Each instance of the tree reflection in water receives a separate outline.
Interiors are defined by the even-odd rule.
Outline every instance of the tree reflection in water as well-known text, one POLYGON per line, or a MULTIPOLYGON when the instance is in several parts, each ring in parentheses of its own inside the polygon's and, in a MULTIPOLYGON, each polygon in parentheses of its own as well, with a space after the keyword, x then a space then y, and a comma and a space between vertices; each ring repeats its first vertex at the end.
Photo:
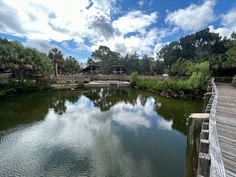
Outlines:
POLYGON ((0 131, 6 130, 0 142, 0 164, 3 168, 0 169, 0 176, 7 173, 14 175, 14 170, 22 176, 29 174, 28 176, 38 176, 40 165, 40 172, 41 176, 72 176, 76 174, 83 176, 120 176, 159 176, 183 176, 185 158, 186 136, 183 135, 186 133, 185 116, 201 108, 201 102, 169 99, 161 97, 148 93, 137 90, 127 89, 94 89, 81 91, 28 94, 23 96, 18 96, 5 100, 3 105, 0 102, 0 131), (19 166, 23 169, 14 169, 19 166), (10 129, 14 129, 14 131, 8 131, 10 129))

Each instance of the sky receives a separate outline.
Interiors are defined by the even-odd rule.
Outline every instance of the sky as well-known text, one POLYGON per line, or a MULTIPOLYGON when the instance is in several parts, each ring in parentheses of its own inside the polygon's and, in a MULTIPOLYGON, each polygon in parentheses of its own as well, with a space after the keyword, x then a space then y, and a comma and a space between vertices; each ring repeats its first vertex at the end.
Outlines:
POLYGON ((183 36, 200 30, 209 27, 212 32, 217 32, 223 37, 229 37, 233 31, 236 31, 236 0, 137 0, 43 0, 0 0, 0 38, 17 41, 21 42, 24 46, 38 49, 40 51, 46 53, 52 48, 57 48, 63 52, 65 56, 73 56, 81 63, 86 62, 91 53, 101 45, 108 46, 111 50, 119 52, 123 55, 136 52, 141 56, 145 54, 155 57, 157 52, 165 45, 174 40, 177 40, 183 36))

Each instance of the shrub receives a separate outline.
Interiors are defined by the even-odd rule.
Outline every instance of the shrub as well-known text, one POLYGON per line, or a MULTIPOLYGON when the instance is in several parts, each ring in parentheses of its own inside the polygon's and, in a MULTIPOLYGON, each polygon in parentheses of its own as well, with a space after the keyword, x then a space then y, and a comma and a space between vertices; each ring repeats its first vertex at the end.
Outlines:
POLYGON ((186 80, 187 84, 187 88, 189 89, 193 89, 202 88, 200 87, 204 84, 205 80, 203 73, 199 72, 193 72, 191 76, 190 76, 188 80, 186 80))
POLYGON ((26 82, 20 82, 13 81, 9 82, 6 86, 6 93, 8 94, 23 93, 27 92, 40 91, 49 89, 49 88, 46 84, 42 83, 34 82, 24 81, 26 82))
POLYGON ((131 84, 131 86, 136 86, 139 81, 139 78, 137 70, 135 73, 134 71, 131 75, 131 80, 130 78, 131 84))
POLYGON ((84 81, 82 80, 78 80, 74 82, 77 84, 77 88, 83 88, 84 86, 84 81))
POLYGON ((180 92, 184 93, 183 92, 189 93, 197 91, 196 90, 201 91, 198 93, 202 93, 205 91, 207 83, 207 79, 208 77, 206 75, 199 71, 200 72, 193 72, 191 76, 186 80, 179 79, 171 80, 164 80, 160 81, 156 80, 144 80, 142 79, 137 82, 137 87, 139 87, 141 89, 150 91, 154 92, 171 91, 176 93, 180 92))

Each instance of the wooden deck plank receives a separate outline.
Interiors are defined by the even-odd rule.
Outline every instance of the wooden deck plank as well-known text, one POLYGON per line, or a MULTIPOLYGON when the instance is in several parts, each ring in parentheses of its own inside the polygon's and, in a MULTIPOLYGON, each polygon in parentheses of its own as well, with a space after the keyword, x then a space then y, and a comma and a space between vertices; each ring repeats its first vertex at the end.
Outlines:
POLYGON ((229 84, 217 84, 218 93, 219 93, 218 99, 218 103, 216 109, 216 117, 218 136, 224 164, 226 172, 227 177, 235 176, 234 177, 236 176, 236 88, 232 86, 229 84))

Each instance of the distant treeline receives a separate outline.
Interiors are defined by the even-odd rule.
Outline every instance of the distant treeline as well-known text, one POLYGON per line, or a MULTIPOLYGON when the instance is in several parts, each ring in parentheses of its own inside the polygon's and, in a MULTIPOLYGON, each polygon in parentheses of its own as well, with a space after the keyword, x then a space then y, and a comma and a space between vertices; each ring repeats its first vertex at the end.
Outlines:
MULTIPOLYGON (((99 64, 101 74, 109 74, 113 72, 111 66, 121 65, 127 69, 128 73, 136 71, 140 74, 153 75, 167 73, 171 75, 189 77, 197 67, 203 65, 206 67, 209 66, 209 73, 215 75, 232 76, 235 74, 236 62, 236 35, 234 32, 230 38, 222 38, 216 33, 210 32, 210 29, 205 29, 183 37, 164 46, 157 54, 157 58, 155 58, 145 55, 141 58, 138 54, 138 51, 130 54, 122 55, 109 49, 107 46, 101 46, 93 52, 87 62, 89 64, 99 64)), ((40 75, 44 76, 54 74, 56 75, 61 74, 72 74, 80 72, 80 66, 78 62, 75 58, 70 56, 66 58, 64 57, 62 52, 55 48, 50 50, 48 54, 41 53, 35 49, 25 47, 21 44, 17 42, 11 42, 4 39, 0 39, 0 72, 10 71, 13 75, 15 77, 20 79, 40 75)))
POLYGON ((104 46, 100 46, 99 49, 94 51, 88 61, 89 64, 94 63, 99 63, 101 68, 100 68, 102 73, 105 74, 111 73, 111 65, 122 65, 128 69, 129 73, 136 71, 140 74, 157 74, 168 73, 172 75, 183 76, 187 76, 191 75, 191 71, 195 64, 199 64, 204 62, 208 62, 210 70, 213 75, 231 75, 235 72, 236 66, 236 35, 234 32, 229 39, 220 37, 219 34, 211 32, 208 28, 181 38, 177 41, 174 41, 164 46, 157 54, 157 58, 150 57, 145 54, 141 59, 136 52, 132 54, 127 54, 124 56, 117 52, 111 51, 108 47, 104 46))

